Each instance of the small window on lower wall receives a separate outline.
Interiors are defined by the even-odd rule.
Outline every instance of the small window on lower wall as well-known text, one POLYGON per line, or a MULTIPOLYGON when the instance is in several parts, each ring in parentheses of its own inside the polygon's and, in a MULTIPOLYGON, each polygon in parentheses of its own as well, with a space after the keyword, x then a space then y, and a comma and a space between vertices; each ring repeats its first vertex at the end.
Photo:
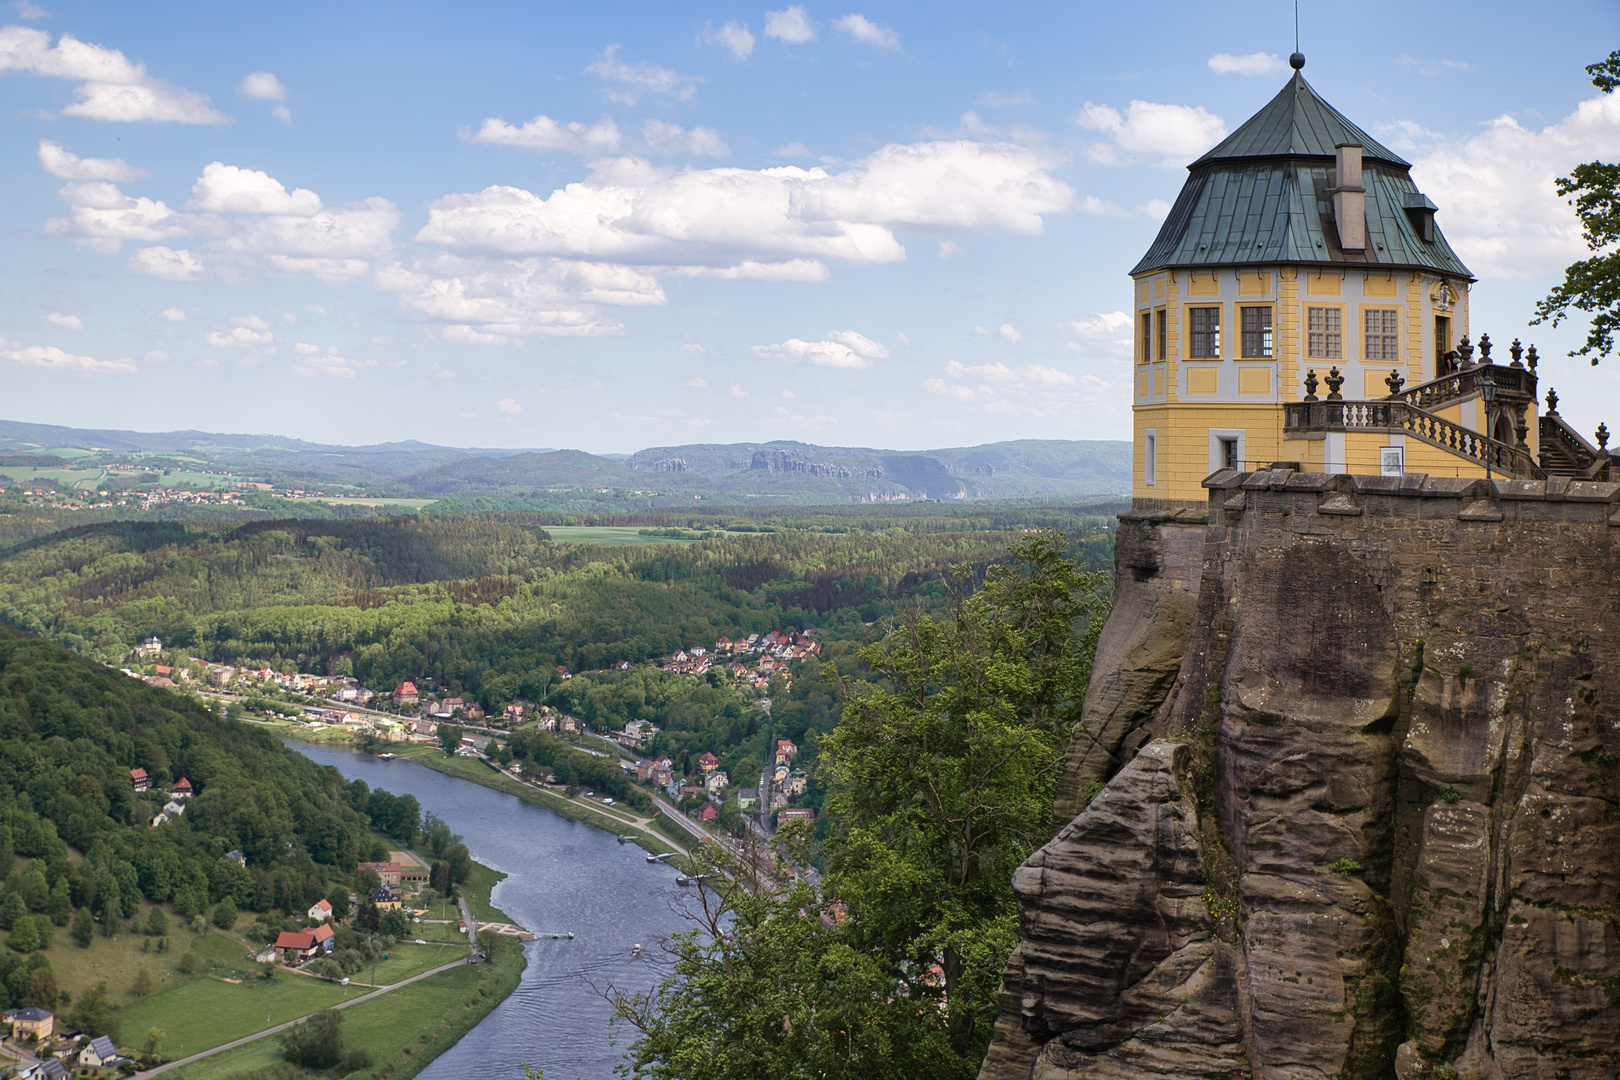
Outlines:
POLYGON ((1210 455, 1209 466, 1211 473, 1224 469, 1243 470, 1245 463, 1245 432, 1240 430, 1209 430, 1210 455))
POLYGON ((1404 447, 1398 446, 1380 447, 1380 473, 1384 476, 1399 476, 1404 474, 1404 447))
POLYGON ((1153 486, 1156 482, 1156 430, 1150 430, 1145 433, 1144 450, 1144 485, 1153 486))

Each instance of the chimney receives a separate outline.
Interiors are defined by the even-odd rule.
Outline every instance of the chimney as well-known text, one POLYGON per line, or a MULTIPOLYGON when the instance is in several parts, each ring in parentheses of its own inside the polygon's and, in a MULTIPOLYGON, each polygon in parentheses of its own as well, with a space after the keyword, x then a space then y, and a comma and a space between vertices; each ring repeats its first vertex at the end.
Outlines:
POLYGON ((1333 212, 1341 249, 1345 251, 1363 251, 1366 246, 1365 203, 1365 189, 1362 183, 1362 146, 1355 143, 1341 143, 1336 146, 1336 186, 1332 191, 1333 212))

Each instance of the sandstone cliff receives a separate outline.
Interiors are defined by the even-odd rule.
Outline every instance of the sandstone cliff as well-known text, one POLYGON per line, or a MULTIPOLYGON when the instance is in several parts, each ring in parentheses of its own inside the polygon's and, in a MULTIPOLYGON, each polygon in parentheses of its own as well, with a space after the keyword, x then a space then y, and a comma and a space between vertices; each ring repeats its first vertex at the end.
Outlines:
POLYGON ((1209 511, 1126 515, 1120 531, 1115 604, 1057 804, 1063 827, 1016 875, 1023 934, 1006 972, 1001 1019, 980 1080, 1433 1078, 1614 1080, 1620 1063, 1620 484, 1330 476, 1273 471, 1212 476, 1209 511))

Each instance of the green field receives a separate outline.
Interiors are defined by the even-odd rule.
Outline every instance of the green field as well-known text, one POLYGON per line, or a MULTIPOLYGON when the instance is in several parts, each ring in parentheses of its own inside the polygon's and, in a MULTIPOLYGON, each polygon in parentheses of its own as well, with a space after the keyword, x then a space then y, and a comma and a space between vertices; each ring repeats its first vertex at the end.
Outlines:
POLYGON ((687 544, 694 540, 642 535, 638 526, 584 526, 546 525, 545 530, 557 543, 587 543, 616 546, 655 544, 687 544))
POLYGON ((153 1026, 164 1031, 163 1055, 171 1059, 187 1056, 332 1005, 361 991, 279 969, 273 979, 248 978, 239 973, 240 983, 229 983, 215 977, 197 978, 168 991, 158 993, 118 1010, 122 1042, 139 1046, 153 1026))
POLYGON ((50 482, 64 486, 87 490, 95 489, 102 483, 105 475, 99 468, 91 469, 16 467, 0 468, 0 483, 27 485, 50 482))

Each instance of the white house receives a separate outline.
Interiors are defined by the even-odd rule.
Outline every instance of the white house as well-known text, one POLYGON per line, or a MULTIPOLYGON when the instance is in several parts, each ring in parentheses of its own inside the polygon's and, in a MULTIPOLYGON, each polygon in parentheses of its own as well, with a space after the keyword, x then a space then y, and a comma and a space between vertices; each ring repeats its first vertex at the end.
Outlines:
POLYGON ((327 921, 332 915, 333 911, 332 906, 327 899, 323 898, 307 910, 307 917, 323 922, 327 921))
POLYGON ((120 1058, 111 1039, 105 1035, 94 1039, 82 1048, 77 1056, 80 1065, 96 1068, 117 1064, 120 1058))

